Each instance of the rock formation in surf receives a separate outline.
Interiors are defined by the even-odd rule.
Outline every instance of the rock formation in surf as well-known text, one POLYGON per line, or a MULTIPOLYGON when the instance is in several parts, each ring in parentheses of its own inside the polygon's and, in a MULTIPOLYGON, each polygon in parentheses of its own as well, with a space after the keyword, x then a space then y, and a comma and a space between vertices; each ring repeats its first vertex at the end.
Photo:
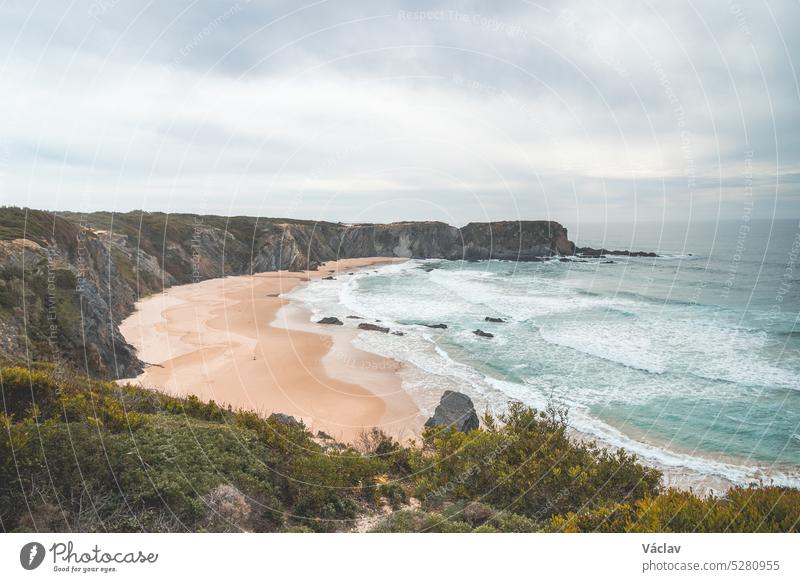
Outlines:
POLYGON ((457 430, 465 433, 475 429, 479 428, 480 423, 472 401, 468 396, 462 393, 447 390, 443 394, 434 412, 434 415, 426 421, 425 427, 432 428, 453 426, 457 430))

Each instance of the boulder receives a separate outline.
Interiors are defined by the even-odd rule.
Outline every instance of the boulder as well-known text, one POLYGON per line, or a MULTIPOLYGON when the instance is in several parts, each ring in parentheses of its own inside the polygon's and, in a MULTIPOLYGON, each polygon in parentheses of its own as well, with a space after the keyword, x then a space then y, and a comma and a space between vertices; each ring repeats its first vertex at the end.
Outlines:
POLYGON ((485 319, 486 322, 499 323, 505 323, 505 320, 501 318, 487 316, 485 319))
POLYGON ((472 400, 465 394, 448 390, 444 392, 434 412, 434 415, 426 421, 425 427, 431 428, 453 426, 459 431, 467 433, 472 430, 479 428, 479 419, 474 407, 472 400))
POLYGON ((435 329, 447 329, 448 327, 447 325, 442 323, 437 323, 439 324, 423 324, 424 326, 435 329))
POLYGON ((575 249, 575 254, 579 256, 588 257, 619 256, 639 257, 652 258, 659 257, 656 253, 652 252, 621 250, 608 250, 604 248, 596 249, 589 247, 580 247, 575 249))
POLYGON ((317 322, 318 324, 335 325, 343 325, 342 321, 335 317, 325 317, 323 318, 317 322))
POLYGON ((291 427, 300 427, 301 423, 296 419, 293 416, 282 413, 272 413, 268 418, 268 420, 274 421, 280 424, 291 427))
POLYGON ((331 276, 327 276, 322 278, 324 280, 336 280, 335 277, 331 276))
POLYGON ((368 323, 360 323, 358 326, 359 329, 371 331, 376 331, 384 333, 388 333, 390 328, 379 326, 374 324, 368 323))
POLYGON ((347 318, 352 319, 362 319, 364 318, 359 316, 353 315, 348 315, 347 318))
POLYGON ((478 329, 473 331, 474 334, 481 337, 488 338, 493 338, 494 334, 487 332, 484 331, 480 329, 478 329))

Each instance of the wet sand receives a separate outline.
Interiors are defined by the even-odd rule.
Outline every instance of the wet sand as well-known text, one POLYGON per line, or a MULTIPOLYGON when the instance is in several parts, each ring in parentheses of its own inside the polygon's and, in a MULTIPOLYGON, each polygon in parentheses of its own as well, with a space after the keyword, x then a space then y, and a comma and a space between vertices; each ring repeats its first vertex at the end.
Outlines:
POLYGON ((249 276, 230 277, 175 287, 139 302, 135 312, 120 324, 125 339, 136 347, 140 358, 149 364, 144 373, 132 381, 143 386, 182 396, 191 395, 267 415, 277 411, 300 418, 315 432, 321 430, 338 439, 352 442, 366 429, 377 427, 402 440, 416 435, 423 421, 413 400, 402 390, 398 362, 356 349, 350 343, 355 330, 308 323, 309 313, 278 296, 311 279, 398 260, 382 258, 336 260, 310 272, 273 272, 249 276))

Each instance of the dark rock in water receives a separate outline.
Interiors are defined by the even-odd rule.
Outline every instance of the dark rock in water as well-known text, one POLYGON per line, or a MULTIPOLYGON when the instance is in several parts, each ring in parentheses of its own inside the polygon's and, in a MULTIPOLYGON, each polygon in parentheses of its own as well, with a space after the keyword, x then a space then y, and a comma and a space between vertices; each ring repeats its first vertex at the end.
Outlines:
POLYGON ((447 325, 442 323, 437 323, 439 324, 421 324, 423 325, 430 328, 437 329, 447 329, 448 327, 447 325))
POLYGON ((301 423, 294 418, 293 416, 282 413, 272 413, 268 418, 268 419, 289 427, 300 427, 301 423))
POLYGON ((486 322, 499 323, 503 323, 507 322, 504 319, 500 318, 492 317, 488 316, 484 318, 486 322))
POLYGON ((352 319, 362 319, 364 318, 359 316, 353 315, 348 315, 347 318, 352 319))
POLYGON ((376 331, 384 333, 388 333, 390 328, 379 326, 374 324, 368 323, 360 323, 358 326, 359 329, 371 331, 376 331))
POLYGON ((494 334, 487 332, 482 331, 484 330, 478 329, 473 331, 474 334, 481 337, 489 338, 493 338, 494 334))
POLYGON ((634 251, 612 251, 606 254, 614 256, 625 256, 636 257, 657 258, 659 255, 654 252, 634 251))
POLYGON ((324 280, 336 280, 335 277, 331 276, 327 276, 322 278, 324 280))
POLYGON ((351 276, 355 274, 353 272, 350 272, 347 274, 351 276))
POLYGON ((429 428, 454 426, 457 430, 465 433, 478 428, 480 424, 472 401, 467 395, 457 392, 449 391, 445 391, 442 396, 439 403, 436 408, 433 416, 426 421, 425 426, 429 428))
POLYGON ((421 265, 417 268, 422 270, 426 272, 430 272, 434 270, 439 268, 439 266, 435 264, 431 264, 427 263, 421 265))
POLYGON ((588 257, 618 256, 641 257, 654 258, 659 256, 653 252, 622 250, 608 250, 603 248, 599 249, 595 249, 590 247, 580 247, 575 249, 575 254, 579 256, 588 257))
POLYGON ((318 438, 326 440, 333 440, 332 436, 325 432, 321 430, 317 432, 317 438, 318 438))
POLYGON ((404 336, 404 332, 398 331, 394 331, 393 330, 392 335, 400 336, 404 336))
POLYGON ((325 317, 323 318, 317 322, 318 324, 337 325, 343 325, 342 321, 335 317, 325 317))

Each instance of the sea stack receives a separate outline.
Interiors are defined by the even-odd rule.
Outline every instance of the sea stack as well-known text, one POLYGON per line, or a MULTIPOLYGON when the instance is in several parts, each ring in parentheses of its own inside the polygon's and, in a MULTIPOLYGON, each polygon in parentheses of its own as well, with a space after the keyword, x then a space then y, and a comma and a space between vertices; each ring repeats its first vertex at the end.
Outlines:
POLYGON ((479 428, 480 423, 472 401, 468 396, 462 393, 448 390, 444 392, 434 412, 434 415, 426 421, 425 427, 431 428, 453 426, 459 431, 466 433, 479 428))

